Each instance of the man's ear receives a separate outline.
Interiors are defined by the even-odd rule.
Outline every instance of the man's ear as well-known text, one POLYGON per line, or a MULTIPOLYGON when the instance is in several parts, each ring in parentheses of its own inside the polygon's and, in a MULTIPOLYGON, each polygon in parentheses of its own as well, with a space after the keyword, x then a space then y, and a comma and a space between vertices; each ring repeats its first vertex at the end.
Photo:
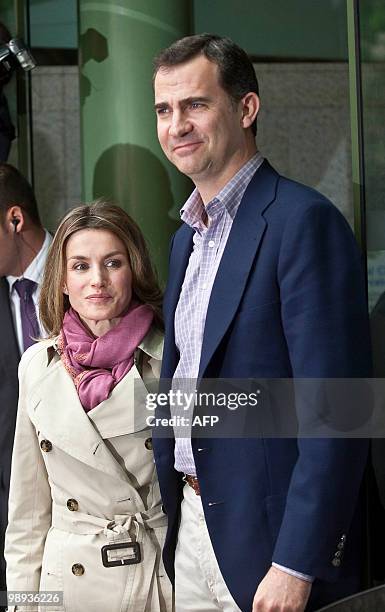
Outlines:
POLYGON ((6 225, 10 232, 17 234, 23 231, 25 224, 25 215, 22 208, 17 205, 13 205, 7 210, 5 219, 6 225))
POLYGON ((252 125, 259 111, 260 103, 259 96, 253 92, 249 92, 241 99, 242 110, 241 123, 243 128, 247 129, 252 125))

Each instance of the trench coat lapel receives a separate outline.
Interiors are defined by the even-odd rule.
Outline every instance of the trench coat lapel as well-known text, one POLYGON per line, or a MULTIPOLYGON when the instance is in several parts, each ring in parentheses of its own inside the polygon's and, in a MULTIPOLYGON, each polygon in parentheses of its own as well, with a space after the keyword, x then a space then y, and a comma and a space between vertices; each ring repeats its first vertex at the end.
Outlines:
POLYGON ((266 222, 262 214, 275 198, 278 176, 266 160, 255 174, 247 188, 235 217, 213 286, 210 299, 206 318, 199 372, 199 379, 203 376, 208 365, 213 355, 234 317, 244 292, 250 270, 255 258, 266 227, 266 222))
POLYGON ((80 461, 92 467, 126 483, 130 482, 128 476, 109 451, 101 436, 84 410, 79 400, 73 381, 58 358, 54 358, 48 366, 46 374, 35 391, 31 402, 30 417, 38 431, 44 434, 51 443, 80 461))
POLYGON ((145 417, 152 413, 146 412, 145 406, 147 391, 135 364, 126 376, 113 390, 109 398, 100 404, 88 413, 88 417, 94 423, 103 439, 128 434, 138 433, 148 428, 145 417))

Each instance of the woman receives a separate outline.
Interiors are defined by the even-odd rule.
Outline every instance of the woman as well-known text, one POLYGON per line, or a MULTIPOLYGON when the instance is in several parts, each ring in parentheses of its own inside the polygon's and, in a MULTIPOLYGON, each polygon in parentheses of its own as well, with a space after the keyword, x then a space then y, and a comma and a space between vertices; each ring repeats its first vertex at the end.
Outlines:
POLYGON ((51 606, 39 606, 38 596, 28 610, 53 610, 75 612, 170 612, 172 591, 161 561, 161 551, 166 529, 166 518, 163 514, 144 407, 146 388, 159 373, 162 345, 160 305, 161 295, 140 230, 123 210, 108 203, 97 202, 89 206, 81 206, 68 213, 58 228, 48 255, 40 302, 40 316, 50 338, 34 345, 24 353, 19 368, 20 394, 11 479, 8 528, 6 538, 7 584, 9 591, 63 591, 64 600, 59 604, 55 595, 42 596, 41 603, 52 602, 51 606))

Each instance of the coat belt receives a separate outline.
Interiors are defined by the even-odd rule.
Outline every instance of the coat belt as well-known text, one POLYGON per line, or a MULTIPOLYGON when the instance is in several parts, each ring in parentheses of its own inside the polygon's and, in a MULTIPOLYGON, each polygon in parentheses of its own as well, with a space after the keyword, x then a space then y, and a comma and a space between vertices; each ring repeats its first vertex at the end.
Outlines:
POLYGON ((69 511, 67 507, 53 502, 52 509, 52 526, 62 530, 81 535, 105 533, 108 538, 113 536, 107 532, 111 531, 116 534, 124 532, 127 533, 133 527, 141 526, 145 529, 155 529, 163 527, 167 527, 167 518, 158 506, 145 512, 138 512, 130 514, 114 515, 112 518, 108 519, 76 511, 74 512, 69 511))
MULTIPOLYGON (((118 543, 130 541, 136 541, 141 545, 142 559, 140 563, 128 566, 127 581, 120 612, 125 612, 129 609, 130 603, 135 602, 135 611, 144 612, 146 608, 150 589, 156 567, 156 561, 159 565, 161 551, 148 531, 167 527, 167 518, 159 508, 152 509, 145 513, 139 512, 134 514, 114 515, 112 519, 107 519, 76 511, 71 513, 66 507, 53 502, 52 511, 52 526, 61 530, 81 535, 91 535, 104 534, 108 543, 118 543)), ((107 568, 106 571, 114 571, 114 568, 107 568)))

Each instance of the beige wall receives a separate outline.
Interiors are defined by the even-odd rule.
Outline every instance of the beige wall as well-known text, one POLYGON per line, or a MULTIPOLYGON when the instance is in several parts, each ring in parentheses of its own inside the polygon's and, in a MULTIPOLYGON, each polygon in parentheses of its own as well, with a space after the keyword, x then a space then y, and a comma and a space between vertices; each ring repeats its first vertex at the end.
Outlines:
POLYGON ((279 172, 291 178, 312 186, 328 197, 343 213, 352 225, 353 218, 350 125, 348 67, 345 63, 266 63, 254 65, 259 82, 262 108, 260 113, 257 140, 259 148, 279 172))
POLYGON ((80 176, 80 138, 78 72, 77 66, 57 66, 53 67, 37 67, 32 74, 32 99, 35 190, 43 222, 50 230, 54 230, 58 220, 66 210, 79 203, 81 195, 80 176))

